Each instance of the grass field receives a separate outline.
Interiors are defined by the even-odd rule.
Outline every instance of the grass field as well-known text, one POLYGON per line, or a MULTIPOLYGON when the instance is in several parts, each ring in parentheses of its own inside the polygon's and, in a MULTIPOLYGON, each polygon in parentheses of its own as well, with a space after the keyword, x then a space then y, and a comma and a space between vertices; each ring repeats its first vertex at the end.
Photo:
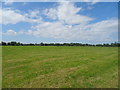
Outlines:
POLYGON ((118 87, 118 48, 116 47, 72 47, 62 46, 60 47, 54 46, 8 46, 4 46, 2 47, 3 51, 2 53, 3 61, 3 88, 114 88, 118 87))

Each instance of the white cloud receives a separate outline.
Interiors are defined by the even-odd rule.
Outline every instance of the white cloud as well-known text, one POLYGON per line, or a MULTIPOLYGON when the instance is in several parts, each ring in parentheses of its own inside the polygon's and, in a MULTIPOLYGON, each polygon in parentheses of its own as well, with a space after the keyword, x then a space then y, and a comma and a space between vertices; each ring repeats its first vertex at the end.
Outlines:
POLYGON ((84 32, 87 33, 84 35, 88 37, 86 38, 90 40, 101 41, 111 41, 112 39, 111 34, 115 32, 117 33, 118 32, 118 28, 116 27, 118 27, 118 23, 117 19, 109 19, 111 20, 106 20, 99 22, 86 26, 86 30, 88 30, 84 32))
POLYGON ((27 3, 27 2, 23 2, 23 6, 28 4, 27 3))
POLYGON ((94 19, 83 15, 77 14, 77 13, 81 11, 82 8, 75 7, 74 4, 66 1, 67 2, 63 2, 59 3, 59 6, 54 8, 52 8, 45 10, 46 14, 49 18, 56 19, 57 19, 62 22, 68 24, 85 24, 94 19))
POLYGON ((27 34, 37 36, 51 38, 61 38, 67 40, 82 40, 97 41, 110 41, 112 40, 111 35, 113 32, 117 32, 118 29, 117 28, 118 23, 116 19, 112 19, 110 20, 105 20, 97 23, 85 25, 86 26, 78 25, 73 26, 71 25, 65 25, 60 22, 45 22, 41 24, 39 24, 33 28, 35 30, 30 30, 27 32, 24 33, 27 34))
POLYGON ((100 0, 92 0, 91 3, 92 4, 97 4, 95 3, 102 1, 100 0))
POLYGON ((43 12, 49 17, 47 18, 57 19, 57 13, 56 15, 57 9, 53 8, 49 8, 51 9, 47 9, 43 12))
POLYGON ((4 3, 6 5, 12 5, 14 1, 15 3, 15 0, 5 0, 4 3))
POLYGON ((3 35, 12 35, 13 36, 17 34, 18 33, 13 30, 8 30, 8 31, 3 33, 3 35))
MULTIPOLYGON (((105 2, 105 0, 82 0, 82 2, 88 2, 92 4, 90 5, 93 5, 97 3, 98 2, 105 2)), ((106 2, 107 2, 107 1, 106 0, 106 2)))
POLYGON ((41 16, 39 16, 40 12, 39 10, 29 10, 29 12, 25 14, 27 15, 25 16, 32 18, 37 18, 41 16))
POLYGON ((77 13, 80 12, 82 8, 77 8, 79 7, 74 6, 74 3, 66 2, 62 2, 58 4, 60 5, 54 8, 46 9, 44 14, 48 16, 48 18, 55 20, 54 22, 44 21, 41 20, 43 19, 39 17, 39 13, 41 13, 37 10, 31 11, 27 14, 23 15, 16 11, 10 10, 4 10, 5 16, 2 17, 4 17, 4 21, 3 24, 14 24, 20 22, 37 22, 37 24, 31 27, 31 29, 27 31, 20 31, 16 32, 12 30, 9 30, 5 33, 8 35, 24 34, 36 36, 42 37, 53 38, 62 39, 71 41, 72 40, 80 40, 78 41, 84 40, 100 42, 107 41, 114 41, 112 37, 111 36, 112 33, 117 33, 118 31, 117 26, 118 28, 118 23, 117 19, 113 19, 105 20, 98 22, 90 24, 92 20, 94 20, 93 18, 79 14, 77 13), (33 17, 37 17, 37 19, 32 19, 33 17), (13 18, 11 18, 11 16, 16 16, 13 18))
POLYGON ((18 13, 15 12, 15 11, 7 9, 3 9, 3 11, 1 8, 0 13, 0 17, 2 17, 2 19, 0 23, 3 24, 1 23, 6 24, 15 24, 22 21, 25 21, 26 18, 22 15, 18 13))
POLYGON ((5 9, 0 9, 0 17, 2 17, 2 20, 0 20, 0 24, 15 24, 19 22, 29 22, 30 23, 39 22, 42 20, 38 19, 34 19, 26 17, 25 15, 20 13, 21 12, 17 10, 5 9))

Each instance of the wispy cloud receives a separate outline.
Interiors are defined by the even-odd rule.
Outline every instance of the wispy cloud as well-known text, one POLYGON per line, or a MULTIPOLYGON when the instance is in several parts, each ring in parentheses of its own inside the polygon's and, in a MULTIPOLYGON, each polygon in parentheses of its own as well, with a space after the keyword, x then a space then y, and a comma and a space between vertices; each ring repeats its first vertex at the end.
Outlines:
MULTIPOLYGON (((6 9, 2 8, 4 9, 0 9, 0 17, 3 17, 1 19, 3 20, 0 20, 0 24, 15 24, 21 22, 27 22, 31 23, 40 22, 40 18, 38 19, 33 19, 26 16, 28 15, 21 14, 19 10, 6 9)), ((32 13, 28 16, 32 16, 33 18, 33 14, 32 13)), ((35 14, 34 15, 35 17, 35 14)))
POLYGON ((63 2, 59 3, 59 6, 55 8, 51 8, 44 11, 46 11, 46 14, 49 18, 56 19, 64 23, 65 24, 83 24, 84 22, 84 24, 89 22, 90 21, 94 19, 92 18, 78 14, 76 14, 80 11, 81 11, 82 8, 75 7, 74 4, 66 1, 67 2, 63 2))
POLYGON ((18 35, 16 34, 18 33, 13 30, 8 30, 8 31, 3 33, 3 35, 13 35, 11 36, 18 35))
POLYGON ((17 32, 13 30, 9 30, 3 34, 7 33, 5 34, 8 35, 13 35, 22 34, 35 36, 40 37, 60 39, 69 40, 84 40, 100 42, 107 41, 115 41, 111 36, 112 33, 117 33, 118 20, 114 18, 112 19, 104 20, 97 22, 91 24, 91 21, 94 21, 94 18, 89 17, 84 15, 82 15, 78 12, 81 12, 82 8, 83 7, 76 7, 74 4, 74 3, 66 1, 67 2, 61 2, 57 4, 59 5, 53 8, 45 9, 43 14, 49 19, 55 20, 53 21, 44 21, 44 19, 45 17, 40 16, 40 11, 38 10, 32 10, 25 14, 21 14, 20 12, 14 10, 8 9, 4 9, 0 12, 3 12, 3 16, 4 20, 3 19, 3 24, 15 24, 19 22, 23 22, 36 23, 38 24, 33 25, 30 30, 24 31, 19 31, 17 32), (11 16, 15 16, 13 17, 11 19, 11 16), (35 18, 37 19, 34 19, 35 18))
POLYGON ((11 5, 16 1, 14 0, 4 0, 4 4, 7 5, 11 5))
POLYGON ((30 30, 27 32, 26 33, 30 35, 38 36, 54 38, 61 38, 67 40, 84 40, 99 41, 110 41, 113 39, 109 36, 114 32, 117 32, 117 26, 118 24, 116 19, 112 19, 110 20, 105 20, 97 23, 85 25, 85 26, 78 25, 74 26, 70 25, 64 25, 60 22, 55 22, 49 23, 51 22, 45 22, 41 24, 39 24, 36 26, 34 26, 34 30, 30 30))

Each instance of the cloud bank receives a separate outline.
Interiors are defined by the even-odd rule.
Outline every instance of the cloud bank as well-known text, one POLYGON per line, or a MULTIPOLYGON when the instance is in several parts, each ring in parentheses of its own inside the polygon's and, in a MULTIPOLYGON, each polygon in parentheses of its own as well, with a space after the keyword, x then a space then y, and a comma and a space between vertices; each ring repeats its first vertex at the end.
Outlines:
POLYGON ((95 21, 93 20, 95 19, 84 15, 79 14, 79 11, 80 13, 82 9, 81 7, 77 7, 72 3, 67 1, 65 2, 61 2, 57 4, 59 5, 53 8, 45 9, 43 13, 48 19, 53 20, 55 20, 51 22, 49 21, 44 21, 44 17, 39 16, 40 12, 39 10, 31 11, 30 12, 23 15, 16 11, 15 10, 7 9, 0 10, 3 14, 2 15, 0 14, 3 18, 3 22, 0 22, 0 23, 5 24, 15 24, 19 22, 20 22, 38 23, 32 26, 31 25, 31 29, 26 31, 22 31, 22 34, 21 31, 17 32, 12 30, 8 30, 6 33, 6 35, 12 35, 23 34, 35 36, 39 37, 52 38, 56 39, 73 40, 83 40, 101 42, 112 41, 116 41, 111 37, 112 33, 117 33, 118 31, 117 26, 118 28, 118 20, 114 18, 97 22, 95 23, 91 23, 91 21, 95 21), (33 19, 33 17, 37 17, 37 19, 33 19), (13 17, 11 19, 11 16, 15 16, 13 17))

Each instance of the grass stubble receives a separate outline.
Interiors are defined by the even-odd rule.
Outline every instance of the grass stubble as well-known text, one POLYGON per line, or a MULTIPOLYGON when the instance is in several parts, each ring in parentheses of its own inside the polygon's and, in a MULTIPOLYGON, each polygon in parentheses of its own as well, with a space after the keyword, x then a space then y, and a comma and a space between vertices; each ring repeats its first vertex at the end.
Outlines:
POLYGON ((4 46, 2 47, 3 51, 2 50, 3 73, 2 78, 3 88, 117 88, 118 86, 118 48, 116 47, 77 47, 58 46, 60 47, 54 46, 4 46))

